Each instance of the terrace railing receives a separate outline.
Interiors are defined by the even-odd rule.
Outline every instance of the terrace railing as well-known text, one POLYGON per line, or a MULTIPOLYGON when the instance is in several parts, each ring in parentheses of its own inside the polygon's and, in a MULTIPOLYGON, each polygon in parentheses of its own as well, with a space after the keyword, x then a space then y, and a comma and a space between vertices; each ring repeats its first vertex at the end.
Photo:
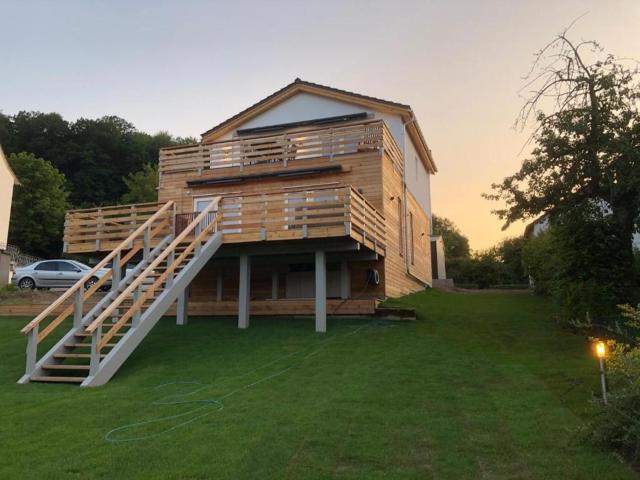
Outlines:
MULTIPOLYGON (((264 164, 286 167, 290 161, 326 157, 331 160, 340 155, 382 150, 385 141, 393 138, 384 132, 387 128, 381 119, 365 122, 338 127, 289 131, 276 135, 247 137, 207 144, 170 147, 161 149, 159 167, 161 175, 185 172, 194 172, 201 174, 206 171, 235 167, 242 171, 247 167, 264 164)), ((395 150, 400 151, 395 144, 395 150)))
POLYGON ((164 204, 155 202, 153 203, 146 203, 72 210, 68 211, 65 218, 64 251, 70 253, 93 252, 98 251, 111 250, 119 244, 126 237, 153 216, 164 204))

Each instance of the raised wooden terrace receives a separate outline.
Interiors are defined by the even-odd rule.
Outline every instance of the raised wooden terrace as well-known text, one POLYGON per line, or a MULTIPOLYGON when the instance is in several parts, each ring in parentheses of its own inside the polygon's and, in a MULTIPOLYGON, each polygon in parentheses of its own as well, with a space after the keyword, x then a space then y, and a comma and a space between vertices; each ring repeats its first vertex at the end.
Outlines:
MULTIPOLYGON (((223 233, 224 243, 243 243, 348 237, 380 255, 385 255, 385 218, 352 186, 293 191, 278 193, 226 196, 219 202, 217 211, 209 221, 217 223, 217 229, 223 233)), ((142 204, 69 211, 66 216, 64 241, 66 253, 109 251, 125 239, 161 206, 157 204, 142 204)), ((194 217, 193 212, 179 214, 168 212, 150 237, 158 240, 170 233, 178 234, 194 217)))

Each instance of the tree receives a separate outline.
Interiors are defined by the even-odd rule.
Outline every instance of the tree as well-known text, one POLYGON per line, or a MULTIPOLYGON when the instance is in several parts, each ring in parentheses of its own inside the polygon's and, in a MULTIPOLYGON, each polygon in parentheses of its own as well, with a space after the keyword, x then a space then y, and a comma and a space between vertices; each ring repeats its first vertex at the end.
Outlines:
POLYGON ((468 238, 462 234, 454 222, 446 218, 433 215, 432 219, 433 227, 433 231, 435 235, 441 235, 443 239, 445 250, 445 259, 466 258, 470 256, 470 250, 468 238))
POLYGON ((121 201, 126 204, 133 203, 139 203, 154 202, 158 200, 158 195, 157 191, 159 174, 157 165, 145 164, 142 170, 128 175, 123 180, 127 188, 127 192, 122 197, 121 201))
MULTIPOLYGON (((637 228, 640 211, 640 93, 638 69, 630 69, 612 55, 605 55, 597 43, 592 41, 572 42, 564 31, 536 55, 526 88, 531 89, 516 124, 522 127, 535 117, 536 127, 532 136, 535 146, 530 157, 524 161, 519 171, 493 186, 494 193, 485 197, 504 202, 507 206, 494 211, 505 223, 505 228, 514 221, 549 213, 552 224, 560 222, 565 226, 564 242, 573 243, 575 256, 586 250, 597 251, 596 240, 581 226, 598 222, 608 251, 615 254, 604 257, 609 260, 606 271, 619 279, 612 302, 628 301, 634 294, 632 235, 637 228), (580 237, 575 234, 579 230, 587 234, 580 237), (586 57, 596 57, 591 62, 586 57)), ((597 281, 602 269, 592 270, 587 264, 588 281, 597 281)))
POLYGON ((8 160, 21 184, 15 189, 12 203, 9 236, 9 242, 18 246, 24 251, 44 257, 57 256, 60 252, 65 212, 67 205, 68 193, 65 186, 65 177, 54 167, 48 162, 29 153, 10 154, 8 160))

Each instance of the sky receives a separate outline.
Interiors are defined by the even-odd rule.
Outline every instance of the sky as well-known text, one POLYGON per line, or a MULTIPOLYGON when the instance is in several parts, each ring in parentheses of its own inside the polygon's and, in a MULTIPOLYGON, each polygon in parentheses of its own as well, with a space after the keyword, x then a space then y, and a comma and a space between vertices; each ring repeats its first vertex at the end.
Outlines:
POLYGON ((524 223, 515 224, 504 232, 491 210, 499 205, 480 197, 492 184, 515 172, 529 151, 527 131, 516 131, 512 125, 524 100, 519 95, 535 52, 578 17, 569 34, 573 39, 596 39, 610 54, 640 59, 640 0, 547 0, 335 1, 182 1, 0 0, 0 111, 11 115, 21 110, 56 111, 69 120, 117 115, 133 123, 139 130, 151 133, 164 130, 180 136, 196 136, 297 78, 412 105, 439 170, 432 180, 432 210, 454 221, 476 250, 490 247, 505 237, 522 234, 524 223))

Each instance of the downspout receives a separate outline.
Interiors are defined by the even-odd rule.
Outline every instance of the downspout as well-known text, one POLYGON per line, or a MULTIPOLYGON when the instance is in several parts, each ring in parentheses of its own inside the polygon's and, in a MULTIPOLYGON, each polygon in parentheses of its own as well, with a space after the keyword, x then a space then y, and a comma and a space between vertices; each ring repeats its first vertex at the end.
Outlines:
MULTIPOLYGON (((411 118, 407 121, 403 123, 403 134, 402 153, 404 165, 403 166, 403 214, 404 220, 401 226, 404 232, 404 246, 405 268, 408 275, 422 284, 431 287, 433 286, 429 283, 421 279, 412 273, 410 268, 409 249, 407 230, 408 217, 407 202, 407 193, 406 172, 407 168, 406 153, 407 125, 416 122, 416 119, 412 111, 411 114, 411 118)), ((414 233, 412 230, 412 236, 414 233)))

